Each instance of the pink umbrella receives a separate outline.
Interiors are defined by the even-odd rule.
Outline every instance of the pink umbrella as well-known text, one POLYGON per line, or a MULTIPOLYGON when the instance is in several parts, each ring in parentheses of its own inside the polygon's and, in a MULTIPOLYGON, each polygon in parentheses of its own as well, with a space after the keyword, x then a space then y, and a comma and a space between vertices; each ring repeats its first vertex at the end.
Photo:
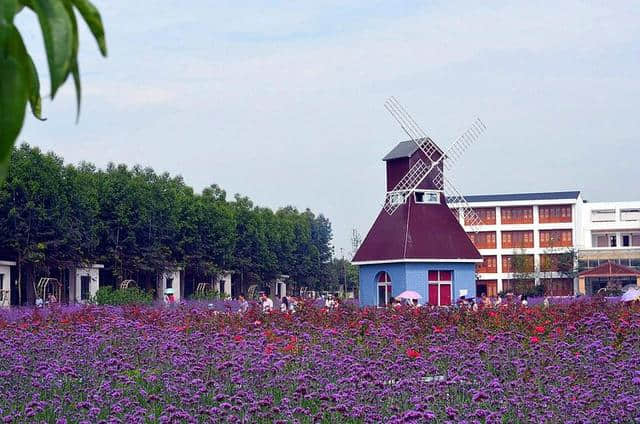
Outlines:
POLYGON ((415 291, 409 290, 403 292, 396 296, 398 298, 408 299, 412 300, 416 299, 421 299, 422 297, 420 294, 415 291))

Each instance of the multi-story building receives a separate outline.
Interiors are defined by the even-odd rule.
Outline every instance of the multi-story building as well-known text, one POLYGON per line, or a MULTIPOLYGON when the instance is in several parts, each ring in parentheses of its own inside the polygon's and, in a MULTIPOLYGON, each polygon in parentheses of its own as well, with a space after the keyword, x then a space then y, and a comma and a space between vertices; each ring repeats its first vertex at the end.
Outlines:
MULTIPOLYGON (((473 195, 465 198, 481 219, 483 223, 477 227, 478 232, 471 231, 471 227, 462 224, 483 257, 483 263, 477 266, 477 294, 497 295, 501 291, 518 291, 542 284, 550 295, 570 295, 579 293, 576 271, 595 267, 607 261, 640 268, 640 202, 621 202, 591 203, 584 200, 579 191, 531 193, 485 195, 473 195)), ((451 204, 454 213, 459 205, 451 204)))

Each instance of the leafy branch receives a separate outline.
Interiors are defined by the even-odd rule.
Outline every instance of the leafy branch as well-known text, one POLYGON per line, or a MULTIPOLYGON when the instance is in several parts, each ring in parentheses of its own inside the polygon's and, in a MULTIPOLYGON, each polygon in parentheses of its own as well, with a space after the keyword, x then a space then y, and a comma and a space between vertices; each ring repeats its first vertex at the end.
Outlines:
POLYGON ((101 17, 96 7, 88 0, 0 0, 0 177, 5 176, 11 151, 24 123, 26 107, 28 102, 34 116, 42 121, 42 103, 40 93, 40 83, 36 67, 24 44, 22 36, 14 23, 15 16, 25 9, 30 10, 37 15, 43 36, 49 71, 52 99, 71 74, 75 85, 77 108, 77 119, 80 113, 81 93, 80 75, 77 55, 79 42, 76 11, 80 14, 92 33, 103 56, 107 55, 106 41, 101 17))

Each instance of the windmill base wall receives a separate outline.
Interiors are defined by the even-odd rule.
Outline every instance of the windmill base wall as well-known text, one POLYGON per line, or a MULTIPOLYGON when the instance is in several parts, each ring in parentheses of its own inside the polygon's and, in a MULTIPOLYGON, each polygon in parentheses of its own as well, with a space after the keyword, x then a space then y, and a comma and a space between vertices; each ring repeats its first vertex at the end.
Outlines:
POLYGON ((380 272, 387 272, 391 280, 391 296, 396 296, 406 290, 412 290, 417 292, 423 297, 419 301, 420 305, 428 303, 428 271, 445 270, 453 270, 452 295, 453 302, 460 296, 460 290, 467 290, 466 297, 476 297, 475 270, 475 263, 449 262, 407 262, 405 263, 386 263, 359 266, 360 283, 359 296, 360 306, 377 306, 378 286, 377 277, 380 272))

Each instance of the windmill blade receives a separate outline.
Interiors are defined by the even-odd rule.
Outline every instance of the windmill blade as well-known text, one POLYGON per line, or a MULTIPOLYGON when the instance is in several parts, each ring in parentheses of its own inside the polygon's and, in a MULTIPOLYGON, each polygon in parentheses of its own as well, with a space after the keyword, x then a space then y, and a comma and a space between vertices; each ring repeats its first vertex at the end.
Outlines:
POLYGON ((484 132, 487 128, 485 124, 478 118, 476 118, 469 128, 452 143, 445 153, 446 158, 444 161, 444 166, 446 170, 450 171, 468 149, 484 132))
POLYGON ((391 97, 385 101, 384 106, 398 123, 403 130, 425 155, 431 162, 435 162, 440 158, 434 154, 441 152, 437 145, 429 138, 425 132, 408 113, 395 97, 391 97))
POLYGON ((440 185, 442 184, 444 193, 446 198, 447 204, 454 204, 456 208, 460 209, 462 213, 462 225, 470 228, 473 232, 478 233, 480 224, 482 226, 482 220, 475 211, 468 203, 464 197, 449 178, 445 177, 440 169, 436 167, 438 174, 433 180, 438 180, 440 185))

